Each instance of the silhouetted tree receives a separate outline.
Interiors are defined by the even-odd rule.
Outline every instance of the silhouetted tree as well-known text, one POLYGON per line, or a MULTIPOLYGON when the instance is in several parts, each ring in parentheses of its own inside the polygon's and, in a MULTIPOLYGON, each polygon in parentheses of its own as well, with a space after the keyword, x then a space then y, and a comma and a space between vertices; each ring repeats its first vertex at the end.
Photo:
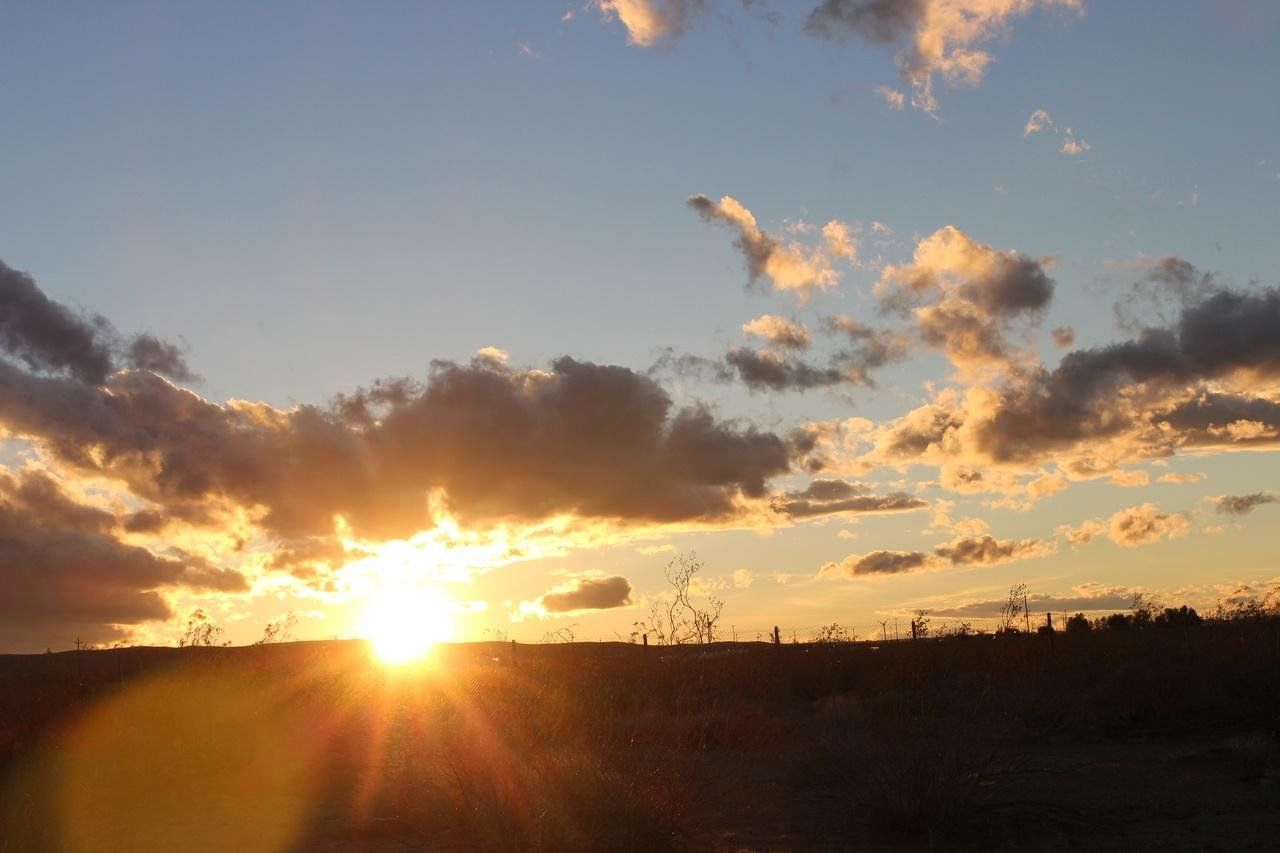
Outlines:
POLYGON ((1089 619, 1082 613, 1077 613, 1069 618, 1066 623, 1065 630, 1069 633, 1087 633, 1091 631, 1093 626, 1089 619))
POLYGON ((709 643, 714 641, 716 627, 720 619, 724 601, 708 594, 704 605, 694 601, 694 580, 703 565, 691 551, 687 556, 682 554, 672 559, 663 570, 672 588, 670 600, 655 603, 651 611, 649 629, 659 644, 709 643))
POLYGON ((225 646, 230 645, 230 641, 224 639, 224 630, 211 621, 201 607, 192 612, 183 634, 178 641, 178 647, 202 647, 225 646))
POLYGON ((1183 605, 1178 608, 1165 608, 1160 614, 1155 617, 1154 624, 1159 627, 1182 628, 1198 627, 1202 621, 1196 610, 1183 605))

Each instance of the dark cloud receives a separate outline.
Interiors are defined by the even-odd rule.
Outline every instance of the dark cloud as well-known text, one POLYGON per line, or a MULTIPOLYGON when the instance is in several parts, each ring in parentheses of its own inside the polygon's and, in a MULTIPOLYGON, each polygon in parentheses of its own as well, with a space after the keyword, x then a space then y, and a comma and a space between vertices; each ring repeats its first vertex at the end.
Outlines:
POLYGON ((765 273, 768 259, 779 247, 778 241, 758 228, 754 219, 745 208, 727 208, 723 201, 719 204, 701 193, 687 198, 686 205, 699 214, 704 221, 724 224, 739 233, 733 243, 741 250, 747 265, 749 282, 754 283, 765 273))
POLYGON ((110 323, 102 316, 82 317, 47 297, 28 274, 12 269, 0 260, 0 351, 17 359, 32 370, 53 373, 65 373, 87 384, 102 385, 117 367, 117 358, 123 364, 164 374, 178 381, 188 381, 195 378, 177 347, 150 334, 137 335, 123 348, 118 342, 119 337, 110 323))
POLYGON ((864 555, 850 555, 839 563, 829 563, 820 570, 820 577, 851 577, 874 574, 895 574, 909 572, 925 568, 931 565, 930 555, 920 552, 877 550, 864 555))
POLYGON ((53 479, 39 472, 24 472, 16 477, 0 473, 0 642, 60 645, 69 641, 68 631, 85 631, 84 640, 120 636, 120 627, 170 617, 172 613, 160 589, 181 587, 190 589, 235 592, 247 589, 245 578, 238 572, 220 569, 186 555, 162 556, 121 541, 116 535, 117 522, 109 512, 75 502, 53 479))
POLYGON ((1275 494, 1270 492, 1259 492, 1245 495, 1234 495, 1222 496, 1216 499, 1216 508, 1219 513, 1237 515, 1247 514, 1260 505, 1275 503, 1279 500, 1275 494))
POLYGON ((1047 544, 1034 539, 1012 540, 998 540, 989 535, 971 537, 962 537, 934 548, 935 555, 948 561, 954 565, 991 565, 1046 554, 1047 544))
POLYGON ((892 43, 909 33, 917 26, 926 8, 925 0, 826 0, 810 12, 805 24, 805 31, 821 37, 839 39, 857 36, 874 43, 892 43))
POLYGON ((861 384, 873 385, 870 375, 870 371, 903 360, 908 356, 907 338, 900 333, 890 329, 874 328, 848 316, 839 315, 824 318, 824 326, 829 332, 836 333, 845 337, 852 348, 842 351, 837 357, 837 361, 845 366, 846 371, 851 372, 858 377, 861 384))
POLYGON ((1000 461, 1036 458, 1046 450, 1085 440, 1111 436, 1151 423, 1201 431, 1200 441, 1229 438, 1224 431, 1237 422, 1250 421, 1262 425, 1261 435, 1271 438, 1280 422, 1280 406, 1266 398, 1205 391, 1172 407, 1132 410, 1115 404, 1134 395, 1120 395, 1121 388, 1135 387, 1162 400, 1192 384, 1244 374, 1246 379, 1280 377, 1280 290, 1274 287, 1250 292, 1221 290, 1185 309, 1173 329, 1147 329, 1130 341, 1067 353, 1053 372, 1039 371, 1003 389, 998 407, 979 425, 977 436, 980 449, 1000 461))
POLYGON ((771 353, 744 347, 733 347, 726 355, 724 361, 747 387, 753 390, 767 389, 775 391, 799 391, 830 387, 857 380, 837 365, 816 366, 794 356, 781 357, 771 353))
POLYGON ((159 373, 179 382, 189 382, 198 379, 187 366, 183 352, 175 345, 145 333, 135 336, 130 342, 125 353, 126 361, 130 366, 159 373))
POLYGON ((792 491, 776 496, 771 502, 772 509, 778 513, 793 518, 804 518, 841 513, 864 513, 906 511, 928 507, 928 502, 902 492, 883 495, 867 494, 868 489, 865 485, 838 480, 816 479, 804 490, 792 491))
POLYGON ((47 297, 28 274, 15 270, 0 261, 0 350, 18 359, 31 369, 54 372, 64 371, 87 383, 100 385, 113 370, 112 352, 103 332, 110 328, 104 319, 98 318, 85 319, 47 297))
POLYGON ((558 613, 587 610, 600 610, 620 607, 630 604, 632 588, 627 578, 620 576, 613 576, 602 578, 588 578, 576 580, 570 587, 546 593, 539 600, 547 612, 558 613))
POLYGON ((446 507, 468 521, 535 520, 565 514, 628 522, 711 520, 731 515, 738 497, 763 498, 767 480, 790 469, 788 447, 776 435, 719 421, 695 406, 673 412, 670 397, 653 380, 622 367, 603 366, 561 358, 547 371, 514 371, 486 359, 467 365, 437 362, 425 387, 380 395, 359 391, 329 409, 303 405, 287 411, 252 403, 213 404, 152 374, 138 371, 117 373, 103 389, 67 378, 35 376, 0 363, 0 424, 41 444, 62 463, 125 482, 134 493, 162 509, 218 500, 265 510, 263 526, 285 537, 328 534, 336 513, 346 516, 358 533, 378 537, 406 535, 431 525, 427 493, 441 489, 446 507))
POLYGON ((987 566, 1045 555, 1053 551, 1053 543, 1033 539, 1015 540, 998 540, 989 535, 961 537, 934 548, 933 552, 877 550, 864 555, 850 555, 840 562, 826 564, 819 572, 820 577, 852 577, 871 574, 896 574, 954 566, 987 566))

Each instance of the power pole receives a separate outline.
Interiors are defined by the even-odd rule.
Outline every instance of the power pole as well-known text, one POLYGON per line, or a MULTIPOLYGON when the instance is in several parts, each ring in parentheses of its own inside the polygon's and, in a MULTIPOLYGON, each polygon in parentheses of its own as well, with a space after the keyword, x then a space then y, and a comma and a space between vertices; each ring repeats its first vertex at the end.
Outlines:
POLYGON ((83 682, 81 660, 81 651, 83 644, 78 635, 74 641, 76 652, 77 684, 83 687, 83 682))

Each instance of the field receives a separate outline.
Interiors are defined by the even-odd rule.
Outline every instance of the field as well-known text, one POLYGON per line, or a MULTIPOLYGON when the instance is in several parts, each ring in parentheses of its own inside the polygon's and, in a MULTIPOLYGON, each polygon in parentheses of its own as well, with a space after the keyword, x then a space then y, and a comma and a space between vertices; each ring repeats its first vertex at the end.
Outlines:
POLYGON ((243 648, 127 649, 0 657, 0 850, 453 850, 690 849, 698 850, 1272 848, 1280 830, 1280 619, 1266 616, 1185 627, 870 643, 739 644, 646 648, 622 643, 520 645, 489 643, 442 646, 424 663, 396 669, 376 664, 362 642, 286 643, 243 648))

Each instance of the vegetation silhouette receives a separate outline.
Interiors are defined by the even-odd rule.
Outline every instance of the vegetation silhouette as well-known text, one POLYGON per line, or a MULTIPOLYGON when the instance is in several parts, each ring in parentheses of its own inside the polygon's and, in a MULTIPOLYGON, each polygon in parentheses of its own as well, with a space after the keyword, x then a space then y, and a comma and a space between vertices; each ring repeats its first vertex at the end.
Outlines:
MULTIPOLYGON (((985 847, 1173 845, 1199 837, 1224 846, 1260 843, 1280 778, 1280 606, 1267 600, 1232 602, 1207 615, 1139 600, 1129 612, 1091 619, 1078 613, 1046 636, 1022 631, 919 630, 916 640, 855 640, 842 624, 827 625, 811 642, 726 642, 691 614, 681 642, 656 643, 498 642, 443 645, 424 663, 390 669, 375 663, 361 641, 278 642, 228 649, 208 617, 191 616, 182 647, 103 649, 43 655, 0 657, 0 851, 92 849, 92 841, 119 849, 360 850, 397 844, 488 850, 828 849, 902 844, 985 847)), ((690 583, 697 563, 676 563, 674 578, 690 583)))

